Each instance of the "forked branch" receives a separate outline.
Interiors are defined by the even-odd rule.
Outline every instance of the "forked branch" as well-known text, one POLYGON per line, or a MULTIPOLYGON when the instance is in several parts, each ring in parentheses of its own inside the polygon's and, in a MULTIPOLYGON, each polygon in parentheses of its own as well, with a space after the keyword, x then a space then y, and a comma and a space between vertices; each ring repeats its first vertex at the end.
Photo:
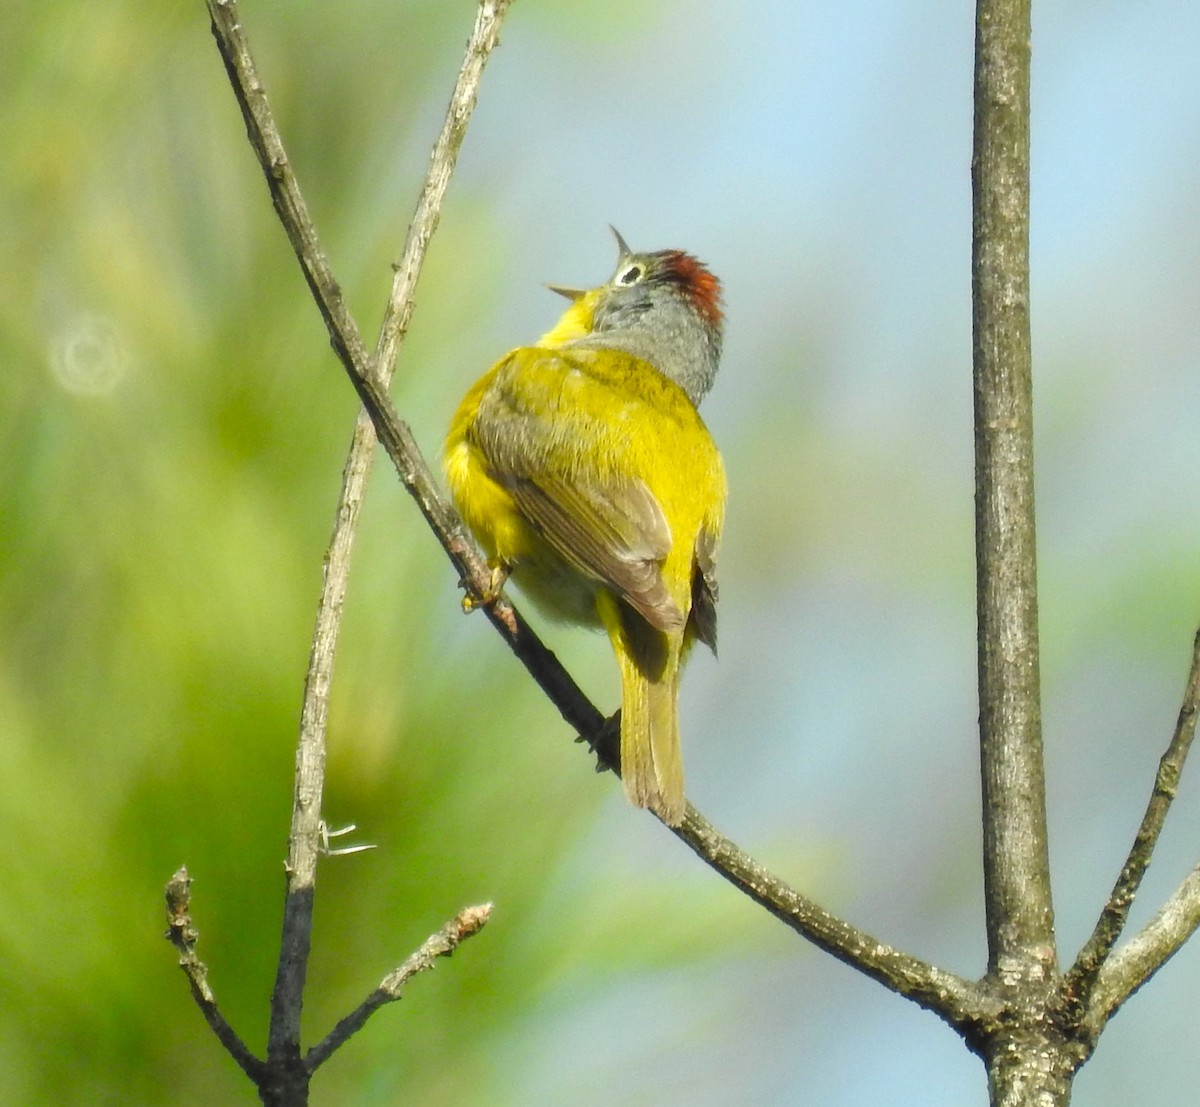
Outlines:
POLYGON ((1150 861, 1177 790, 1182 770, 1195 736, 1200 708, 1200 632, 1194 637, 1192 658, 1183 700, 1170 744, 1160 760, 1153 790, 1129 854, 1094 929, 1064 981, 1064 996, 1078 1006, 1094 1036, 1110 1017, 1183 944, 1200 923, 1200 867, 1192 871, 1152 921, 1114 955, 1113 951, 1126 925, 1129 911, 1150 861))

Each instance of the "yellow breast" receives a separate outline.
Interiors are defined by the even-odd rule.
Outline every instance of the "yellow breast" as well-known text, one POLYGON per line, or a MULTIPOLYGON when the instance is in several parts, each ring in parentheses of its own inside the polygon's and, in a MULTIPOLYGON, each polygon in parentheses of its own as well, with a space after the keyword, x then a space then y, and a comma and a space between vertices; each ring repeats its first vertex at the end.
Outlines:
MULTIPOLYGON (((453 418, 445 445, 444 464, 449 488, 462 516, 490 558, 514 569, 514 581, 552 616, 596 625, 595 597, 602 584, 569 565, 519 507, 508 488, 528 474, 545 474, 560 485, 639 482, 650 491, 668 520, 671 544, 662 564, 663 579, 676 607, 686 615, 691 599, 695 549, 701 529, 719 537, 725 497, 724 476, 718 454, 701 419, 683 392, 646 363, 616 351, 573 350, 569 353, 536 347, 514 350, 480 378, 464 398, 453 418), (479 443, 488 442, 492 458, 479 443)), ((605 531, 596 531, 590 540, 608 541, 605 531)))
POLYGON ((500 362, 473 386, 460 405, 453 419, 445 444, 444 467, 450 491, 459 511, 490 559, 502 561, 511 565, 533 553, 538 541, 519 512, 510 495, 491 475, 486 458, 470 440, 470 430, 478 412, 480 400, 490 385, 500 362))

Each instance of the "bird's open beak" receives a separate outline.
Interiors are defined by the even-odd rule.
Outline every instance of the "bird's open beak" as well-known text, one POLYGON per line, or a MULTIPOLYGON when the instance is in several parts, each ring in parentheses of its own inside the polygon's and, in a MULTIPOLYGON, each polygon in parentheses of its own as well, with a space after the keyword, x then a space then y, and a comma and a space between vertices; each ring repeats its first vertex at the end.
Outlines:
POLYGON ((625 241, 620 233, 610 223, 610 229, 616 240, 621 258, 631 256, 633 252, 625 241))

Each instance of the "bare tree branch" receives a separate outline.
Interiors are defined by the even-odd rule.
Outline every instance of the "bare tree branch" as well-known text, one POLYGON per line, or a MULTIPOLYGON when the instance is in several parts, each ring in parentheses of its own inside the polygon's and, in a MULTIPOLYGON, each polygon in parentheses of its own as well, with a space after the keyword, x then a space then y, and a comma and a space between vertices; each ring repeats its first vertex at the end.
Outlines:
POLYGON ((211 28, 246 125, 248 137, 266 176, 270 195, 328 329, 336 353, 344 363, 356 365, 365 375, 369 370, 369 357, 361 335, 345 304, 320 242, 286 154, 253 60, 235 0, 206 0, 211 19, 211 28))
POLYGON ((683 823, 672 831, 723 877, 804 938, 888 988, 935 1013, 964 1034, 985 1017, 999 1015, 1000 1008, 979 985, 931 965, 882 942, 837 917, 785 884, 716 830, 689 803, 683 823))
POLYGON ((972 186, 972 271, 979 709, 985 909, 989 954, 985 983, 1004 1006, 1004 1017, 983 1027, 976 1046, 986 1065, 992 1107, 1066 1104, 1073 1074, 1085 1055, 1070 1029, 1047 1017, 1058 979, 1047 839, 1044 768, 1041 727, 1034 491, 1029 279, 1030 0, 977 0, 976 12, 972 186))
POLYGON ((1118 949, 1101 967, 1084 1018, 1084 1025, 1094 1042, 1112 1015, 1178 951, 1200 925, 1200 865, 1186 878, 1146 927, 1125 945, 1118 949))
POLYGON ((271 1002, 268 1036, 268 1060, 296 1069, 300 1067, 300 1017, 310 948, 315 878, 320 849, 329 693, 354 540, 370 467, 374 435, 361 419, 356 425, 343 476, 333 531, 323 564, 322 585, 306 677, 297 751, 292 814, 285 871, 286 887, 279 958, 271 1002))
POLYGON ((220 1011, 208 980, 208 968, 198 957, 194 949, 200 935, 190 918, 190 891, 192 880, 185 866, 181 866, 166 885, 166 899, 168 928, 166 936, 180 953, 180 966, 187 978, 194 999, 217 1038, 237 1063, 256 1085, 261 1081, 265 1070, 264 1062, 255 1057, 226 1020, 220 1011))
POLYGON ((431 936, 401 965, 386 976, 377 987, 356 1010, 341 1020, 327 1036, 306 1054, 305 1065, 311 1074, 367 1022, 370 1016, 383 1005, 401 998, 404 986, 409 979, 421 972, 433 969, 439 957, 449 957, 461 943, 479 932, 490 918, 493 904, 487 903, 466 908, 431 936))
POLYGON ((1097 1032, 1120 1005, 1158 969, 1190 935, 1200 920, 1200 868, 1191 874, 1148 926, 1110 959, 1114 947, 1126 925, 1128 914, 1149 863, 1177 789, 1182 770, 1195 735, 1200 707, 1200 631, 1194 638, 1192 659, 1185 692, 1172 739, 1159 764, 1152 794, 1126 861, 1092 933, 1064 981, 1064 996, 1087 1011, 1086 1020, 1097 1032))
POLYGON ((1028 252, 1030 0, 980 0, 977 6, 973 183, 973 310, 976 480, 976 539, 981 762, 984 822, 984 869, 990 969, 994 972, 1033 960, 1053 972, 1055 953, 1046 828, 1039 683, 1028 252))
POLYGON ((431 155, 431 163, 418 200, 401 260, 396 266, 392 289, 376 347, 376 370, 384 381, 390 380, 398 350, 412 314, 415 290, 428 246, 440 220, 441 208, 475 104, 485 65, 499 41, 500 26, 512 0, 480 0, 475 23, 452 95, 444 123, 431 155))

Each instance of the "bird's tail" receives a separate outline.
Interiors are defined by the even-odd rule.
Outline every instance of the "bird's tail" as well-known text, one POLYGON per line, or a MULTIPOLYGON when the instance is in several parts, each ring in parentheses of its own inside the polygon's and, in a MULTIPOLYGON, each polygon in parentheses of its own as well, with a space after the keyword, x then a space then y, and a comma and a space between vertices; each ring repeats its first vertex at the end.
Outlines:
POLYGON ((634 805, 652 810, 669 826, 679 826, 685 814, 684 776, 678 722, 678 693, 682 636, 669 634, 650 626, 641 616, 621 604, 615 620, 605 618, 620 667, 622 686, 622 704, 620 746, 621 772, 627 797, 634 805))

